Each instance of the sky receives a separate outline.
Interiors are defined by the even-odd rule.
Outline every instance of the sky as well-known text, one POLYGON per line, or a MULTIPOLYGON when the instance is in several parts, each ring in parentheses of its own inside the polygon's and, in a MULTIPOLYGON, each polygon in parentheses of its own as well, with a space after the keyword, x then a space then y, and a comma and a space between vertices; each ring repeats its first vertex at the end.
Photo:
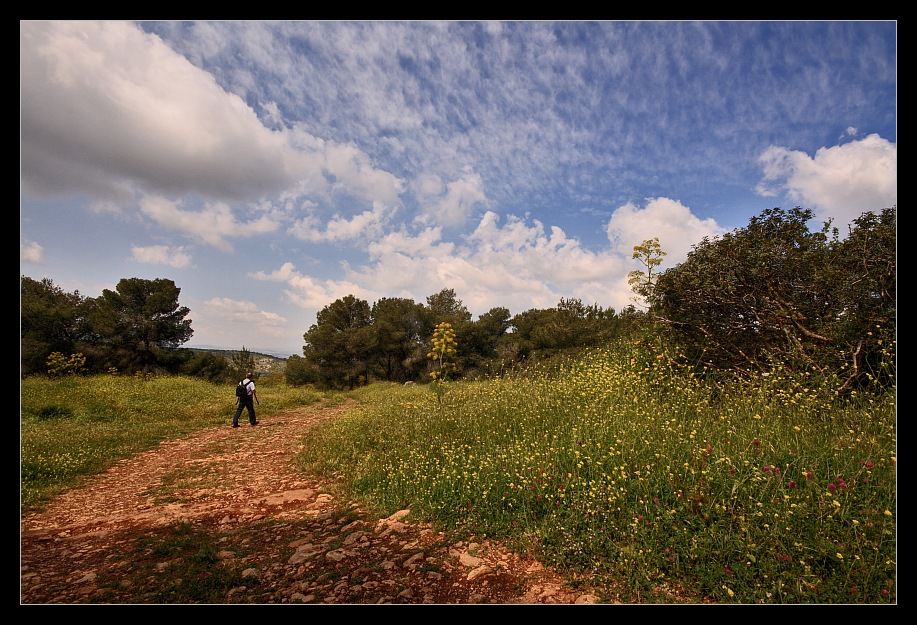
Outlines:
POLYGON ((383 298, 408 298, 424 305, 429 296, 450 288, 475 318, 497 306, 514 314, 572 299, 620 311, 636 302, 626 276, 641 267, 632 248, 657 236, 666 255, 659 270, 675 267, 701 240, 742 228, 768 208, 811 208, 813 232, 829 220, 843 235, 854 218, 897 205, 897 23, 893 21, 200 21, 77 21, 20 21, 20 274, 95 298, 124 278, 171 279, 180 289, 179 304, 189 308, 193 337, 184 347, 259 351, 276 355, 302 354, 303 338, 323 308, 348 294, 373 304, 383 298))

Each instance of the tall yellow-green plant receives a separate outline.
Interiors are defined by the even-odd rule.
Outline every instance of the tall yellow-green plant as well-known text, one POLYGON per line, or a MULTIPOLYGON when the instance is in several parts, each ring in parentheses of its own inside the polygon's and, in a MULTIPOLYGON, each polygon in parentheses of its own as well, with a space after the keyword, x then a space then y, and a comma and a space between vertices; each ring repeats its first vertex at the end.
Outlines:
POLYGON ((663 262, 663 257, 668 254, 662 250, 658 237, 652 239, 644 240, 640 245, 634 246, 632 258, 640 261, 646 269, 646 272, 638 270, 632 271, 628 274, 628 282, 641 304, 645 305, 651 294, 657 278, 653 271, 663 262))
POLYGON ((430 374, 433 380, 433 388, 440 403, 445 390, 444 384, 448 379, 450 373, 455 371, 456 365, 453 359, 456 353, 457 347, 455 332, 450 323, 442 322, 435 327, 432 337, 432 349, 426 356, 432 360, 433 368, 430 374))
POLYGON ((434 369, 430 374, 434 381, 448 379, 449 372, 454 372, 456 367, 455 363, 450 359, 455 355, 457 347, 457 342, 455 338, 455 333, 450 323, 446 322, 442 322, 435 327, 432 339, 432 350, 427 355, 433 362, 434 369))

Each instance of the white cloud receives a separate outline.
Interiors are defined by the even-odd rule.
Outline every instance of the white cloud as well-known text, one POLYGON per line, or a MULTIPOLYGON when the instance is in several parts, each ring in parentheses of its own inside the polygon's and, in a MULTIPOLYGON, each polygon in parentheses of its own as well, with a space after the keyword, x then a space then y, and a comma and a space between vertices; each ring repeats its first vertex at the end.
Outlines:
POLYGON ((658 237, 662 249, 666 254, 659 269, 671 268, 685 260, 692 246, 700 242, 703 237, 720 235, 726 232, 712 219, 699 219, 690 210, 678 201, 667 198, 654 198, 647 201, 645 208, 641 209, 632 203, 624 205, 615 210, 606 227, 608 238, 617 254, 630 258, 633 253, 633 248, 644 241, 658 237))
POLYGON ((317 242, 338 242, 365 239, 379 236, 383 232, 383 227, 392 211, 381 202, 373 202, 372 208, 348 219, 339 215, 335 215, 322 230, 319 220, 314 214, 310 214, 295 222, 288 230, 293 236, 302 240, 317 242))
POLYGON ((44 262, 44 248, 36 242, 32 241, 26 241, 20 240, 20 262, 33 263, 40 264, 44 262))
POLYGON ((335 179, 335 188, 340 188, 356 198, 366 202, 377 200, 390 205, 398 204, 403 183, 390 173, 374 168, 366 154, 352 145, 337 145, 329 144, 326 148, 326 166, 328 171, 335 179))
POLYGON ((182 268, 189 267, 193 260, 184 247, 171 247, 164 245, 145 246, 133 246, 131 249, 133 259, 137 262, 164 265, 175 268, 182 268))
POLYGON ((765 196, 784 191, 803 208, 811 208, 822 222, 832 218, 841 231, 845 230, 844 226, 867 211, 877 212, 897 204, 897 145, 873 134, 859 140, 829 148, 820 148, 812 158, 803 152, 775 146, 771 146, 760 155, 759 161, 765 171, 757 189, 758 193, 765 196))
POLYGON ((473 314, 481 314, 496 306, 505 306, 515 314, 531 308, 547 308, 556 305, 561 298, 577 297, 586 303, 621 309, 631 303, 632 294, 625 275, 633 268, 629 260, 612 250, 597 253, 587 250, 557 227, 547 229, 539 222, 528 224, 518 217, 509 217, 502 226, 496 213, 487 212, 462 246, 441 239, 441 228, 427 228, 414 235, 402 231, 389 233, 368 246, 369 263, 358 268, 346 267, 346 280, 323 280, 297 272, 292 263, 286 263, 273 273, 256 275, 261 279, 282 282, 288 286, 287 297, 303 308, 319 310, 348 293, 372 303, 383 297, 405 297, 423 303, 427 297, 445 288, 452 288, 473 314))
POLYGON ((230 237, 248 237, 277 231, 280 225, 269 216, 262 216, 248 222, 237 221, 228 205, 221 203, 213 203, 198 211, 187 211, 180 208, 182 202, 174 202, 161 197, 147 196, 139 200, 142 213, 164 228, 201 241, 224 251, 231 251, 231 246, 226 239, 230 237))
POLYGON ((272 273, 258 272, 252 275, 259 280, 284 283, 287 287, 284 291, 285 298, 298 307, 312 311, 316 311, 347 295, 353 295, 359 298, 374 301, 374 292, 355 283, 338 280, 321 280, 298 272, 293 263, 288 262, 272 273))
POLYGON ((121 202, 130 201, 125 182, 162 193, 197 191, 216 197, 257 197, 291 183, 299 163, 283 134, 266 130, 253 111, 237 96, 227 93, 208 75, 168 48, 157 36, 145 34, 132 23, 115 21, 20 21, 20 71, 30 79, 21 81, 21 135, 23 187, 40 196, 72 191, 89 192, 121 202))
POLYGON ((486 204, 488 200, 484 188, 484 184, 480 175, 467 171, 457 180, 444 184, 438 176, 428 174, 420 178, 415 186, 415 192, 421 207, 421 213, 417 218, 417 222, 424 225, 434 224, 449 228, 464 226, 476 205, 486 204))
POLYGON ((224 345, 231 349, 239 349, 244 346, 250 349, 254 346, 251 342, 252 337, 259 337, 255 340, 268 340, 272 338, 282 338, 288 333, 289 321, 279 314, 261 309, 257 304, 249 301, 241 301, 228 298, 213 298, 202 303, 201 307, 190 315, 195 334, 195 341, 199 343, 224 345))
MULTIPOLYGON (((76 192, 93 195, 99 203, 130 204, 136 191, 169 197, 187 192, 218 201, 250 201, 288 191, 329 199, 331 188, 325 175, 333 179, 334 190, 364 202, 381 201, 389 205, 397 205, 402 183, 395 176, 373 166, 368 156, 354 145, 320 140, 299 127, 271 131, 239 96, 222 89, 211 76, 165 45, 158 36, 147 34, 128 21, 24 21, 20 23, 20 75, 29 77, 21 82, 21 168, 23 192, 40 197, 76 192)), ((264 106, 269 123, 277 123, 278 106, 271 103, 264 106)))

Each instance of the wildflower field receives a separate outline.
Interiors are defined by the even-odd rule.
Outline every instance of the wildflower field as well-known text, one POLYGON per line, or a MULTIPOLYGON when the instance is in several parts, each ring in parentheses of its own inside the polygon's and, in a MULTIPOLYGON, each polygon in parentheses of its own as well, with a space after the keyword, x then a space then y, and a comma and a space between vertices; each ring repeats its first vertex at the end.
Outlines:
POLYGON ((387 511, 410 507, 414 515, 433 520, 440 528, 505 540, 537 555, 567 574, 626 602, 668 602, 674 595, 721 603, 896 603, 896 408, 894 394, 841 401, 825 388, 809 384, 805 372, 792 377, 778 369, 752 383, 725 385, 703 380, 643 344, 626 350, 595 350, 552 371, 478 382, 453 383, 446 392, 416 386, 372 385, 356 393, 362 409, 309 434, 302 466, 342 474, 353 491, 387 511))
MULTIPOLYGON (((790 373, 779 368, 740 384, 716 382, 702 371, 683 369, 663 350, 644 343, 628 343, 611 350, 591 350, 556 366, 493 379, 406 386, 376 383, 350 393, 360 405, 344 416, 303 433, 302 469, 341 478, 345 488, 385 514, 404 508, 444 530, 480 539, 493 538, 534 554, 576 582, 605 593, 604 599, 635 603, 706 601, 719 603, 892 604, 897 602, 896 392, 838 399, 827 384, 804 372, 790 373)), ((69 376, 57 379, 27 378, 21 382, 21 512, 123 457, 200 428, 227 424, 233 409, 232 389, 182 377, 145 379, 117 376, 69 376)), ((258 387, 264 416, 323 398, 316 390, 279 385, 258 387)))

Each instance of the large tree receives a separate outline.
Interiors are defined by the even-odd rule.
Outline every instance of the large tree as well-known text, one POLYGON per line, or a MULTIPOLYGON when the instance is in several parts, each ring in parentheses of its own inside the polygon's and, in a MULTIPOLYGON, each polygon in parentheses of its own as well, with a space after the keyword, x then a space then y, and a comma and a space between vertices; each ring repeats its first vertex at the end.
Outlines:
POLYGON ((507 334, 501 341, 501 351, 508 356, 514 356, 517 361, 537 355, 549 355, 554 352, 571 348, 606 344, 621 332, 623 324, 612 308, 605 309, 597 305, 586 306, 577 298, 561 298, 556 307, 547 309, 531 309, 515 315, 509 322, 512 332, 507 334))
POLYGON ((448 289, 444 288, 438 292, 427 297, 427 308, 431 314, 434 325, 444 322, 450 323, 452 327, 457 329, 461 324, 471 321, 472 315, 465 306, 461 299, 457 298, 456 294, 454 289, 448 289))
POLYGON ((894 209, 886 209, 880 217, 865 213, 845 241, 829 237, 829 223, 820 232, 810 232, 807 225, 813 212, 799 208, 787 211, 774 207, 751 219, 748 227, 712 239, 707 238, 695 246, 685 262, 659 275, 650 295, 651 312, 669 326, 689 357, 697 362, 742 373, 767 370, 775 361, 801 369, 813 367, 824 373, 842 375, 846 391, 865 374, 862 364, 863 348, 871 344, 869 323, 879 323, 887 332, 895 321, 894 209))
POLYGON ((352 388, 367 380, 372 343, 370 306, 367 301, 349 295, 333 302, 317 313, 316 321, 304 335, 303 355, 307 362, 317 368, 321 378, 320 382, 325 385, 335 387, 345 386, 352 388))
POLYGON ((126 278, 119 281, 115 290, 104 289, 100 297, 87 300, 88 318, 94 337, 93 343, 100 348, 99 355, 107 361, 106 366, 116 368, 121 371, 147 373, 169 367, 174 360, 175 350, 190 339, 193 333, 190 320, 185 319, 190 312, 188 308, 179 304, 178 299, 181 290, 170 279, 156 279, 126 278))
POLYGON ((430 316, 423 305, 406 298, 383 298, 373 304, 371 311, 373 364, 380 378, 390 381, 405 382, 419 379, 427 363, 425 344, 433 329, 430 316))

